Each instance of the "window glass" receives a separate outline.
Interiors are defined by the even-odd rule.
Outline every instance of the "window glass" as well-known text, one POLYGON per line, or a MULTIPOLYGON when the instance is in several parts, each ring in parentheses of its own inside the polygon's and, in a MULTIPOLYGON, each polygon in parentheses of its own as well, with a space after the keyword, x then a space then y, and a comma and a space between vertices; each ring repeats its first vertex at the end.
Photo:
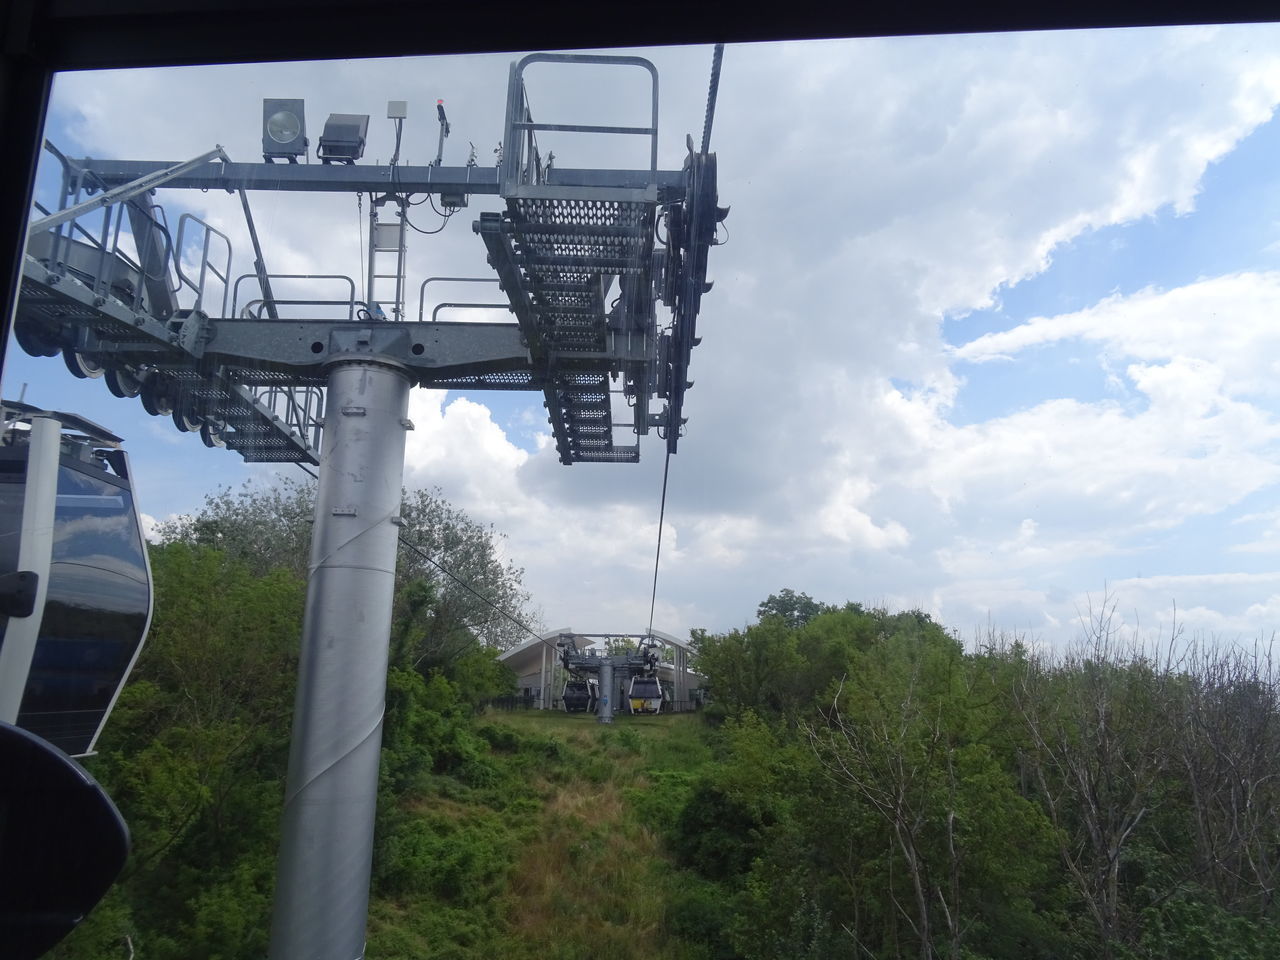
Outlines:
POLYGON ((65 465, 60 468, 52 560, 44 617, 18 724, 73 754, 86 752, 144 634, 148 610, 149 588, 141 537, 135 519, 130 492, 101 477, 65 465))

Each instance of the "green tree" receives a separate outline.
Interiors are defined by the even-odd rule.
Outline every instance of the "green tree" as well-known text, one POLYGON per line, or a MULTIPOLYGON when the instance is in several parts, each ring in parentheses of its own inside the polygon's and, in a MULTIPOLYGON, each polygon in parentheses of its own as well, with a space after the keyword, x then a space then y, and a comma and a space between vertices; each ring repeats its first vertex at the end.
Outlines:
MULTIPOLYGON (((517 621, 533 621, 529 596, 522 586, 523 570, 502 557, 502 537, 443 500, 438 491, 406 491, 401 510, 401 547, 397 564, 397 620, 401 631, 396 652, 425 669, 446 664, 474 643, 506 650, 528 637, 517 621)), ((161 523, 158 533, 162 543, 180 542, 218 548, 258 573, 284 567, 305 580, 307 576, 315 493, 314 483, 281 479, 272 487, 247 482, 238 491, 224 490, 208 495, 200 512, 161 523)))
POLYGON ((735 630, 721 635, 695 633, 696 655, 695 670, 706 678, 708 687, 717 705, 731 717, 741 717, 751 710, 762 715, 795 717, 797 705, 794 694, 795 680, 802 667, 796 649, 796 632, 777 617, 767 619, 742 631, 735 630))
POLYGON ((789 627, 798 627, 802 626, 817 616, 834 608, 815 600, 806 593, 797 594, 791 588, 785 588, 776 594, 772 594, 757 606, 757 619, 762 621, 770 617, 776 617, 789 627))
MULTIPOLYGON (((880 644, 861 656, 821 721, 807 726, 807 734, 830 777, 848 792, 845 804, 871 812, 880 823, 887 869, 881 890, 903 928, 894 940, 913 943, 920 958, 946 957, 958 960, 976 946, 988 947, 1000 938, 1023 955, 1034 955, 1032 945, 1039 935, 1037 915, 1053 885, 1054 833, 1045 814, 1018 792, 1016 779, 1001 758, 1009 742, 990 714, 995 701, 985 677, 954 644, 937 635, 880 644)), ((853 929, 863 945, 877 937, 875 928, 853 929)))
POLYGON ((133 837, 132 855, 106 909, 69 937, 53 956, 62 958, 101 957, 103 939, 123 945, 127 936, 135 949, 157 959, 247 957, 265 954, 271 889, 303 604, 303 583, 282 568, 260 575, 248 565, 210 548, 177 543, 151 550, 156 600, 150 635, 100 742, 100 754, 87 763, 123 812, 133 837))

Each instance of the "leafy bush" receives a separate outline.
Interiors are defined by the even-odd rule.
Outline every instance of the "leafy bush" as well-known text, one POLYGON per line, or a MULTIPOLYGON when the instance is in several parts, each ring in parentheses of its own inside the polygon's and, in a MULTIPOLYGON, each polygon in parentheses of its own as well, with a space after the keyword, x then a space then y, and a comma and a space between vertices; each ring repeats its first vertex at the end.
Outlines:
POLYGON ((478 812, 462 820, 448 819, 442 816, 427 814, 400 822, 385 842, 375 879, 379 892, 393 896, 429 893, 445 901, 460 905, 477 905, 487 903, 503 892, 505 876, 512 864, 514 835, 495 815, 478 812))

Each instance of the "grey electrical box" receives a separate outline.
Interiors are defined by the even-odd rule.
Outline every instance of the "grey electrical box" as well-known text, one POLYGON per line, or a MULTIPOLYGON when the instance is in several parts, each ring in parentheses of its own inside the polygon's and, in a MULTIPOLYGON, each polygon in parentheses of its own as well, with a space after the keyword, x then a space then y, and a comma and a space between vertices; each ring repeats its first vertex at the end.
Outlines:
POLYGON ((407 118, 407 101, 403 100, 394 100, 388 101, 387 110, 387 119, 403 119, 407 118))
POLYGON ((403 222, 386 222, 375 224, 374 249, 380 251, 398 251, 402 245, 403 229, 403 222))

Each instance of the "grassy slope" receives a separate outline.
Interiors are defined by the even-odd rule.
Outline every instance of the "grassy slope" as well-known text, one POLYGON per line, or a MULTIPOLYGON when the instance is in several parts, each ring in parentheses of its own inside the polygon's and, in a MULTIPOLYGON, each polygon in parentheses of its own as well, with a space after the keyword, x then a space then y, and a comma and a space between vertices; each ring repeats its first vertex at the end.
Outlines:
POLYGON ((515 960, 585 960, 601 956, 617 960, 697 960, 704 954, 671 930, 670 909, 680 896, 680 881, 661 839, 683 802, 696 771, 711 759, 700 719, 694 716, 622 717, 608 727, 587 716, 530 712, 489 715, 480 726, 491 747, 486 766, 461 779, 438 778, 402 806, 394 839, 399 872, 370 906, 369 960, 461 960, 498 956, 515 960))

